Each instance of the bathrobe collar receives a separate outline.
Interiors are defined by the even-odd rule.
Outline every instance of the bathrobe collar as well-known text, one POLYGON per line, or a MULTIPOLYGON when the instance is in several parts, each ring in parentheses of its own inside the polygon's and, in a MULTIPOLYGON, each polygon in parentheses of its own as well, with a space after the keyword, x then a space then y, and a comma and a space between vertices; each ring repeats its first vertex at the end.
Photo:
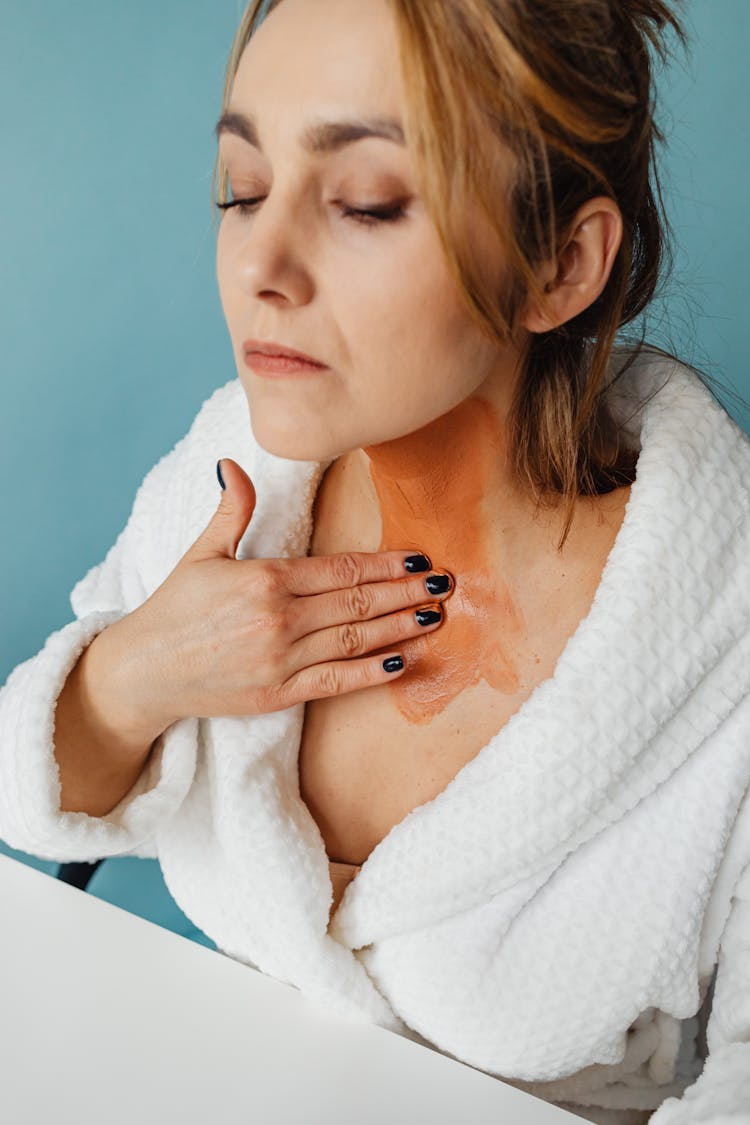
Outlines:
MULTIPOLYGON (((625 515, 590 609, 566 644, 551 677, 539 684, 508 722, 435 798, 411 811, 375 848, 345 893, 328 929, 331 888, 323 839, 299 792, 298 756, 304 713, 302 703, 273 715, 212 720, 218 737, 224 724, 245 727, 243 775, 255 777, 254 806, 245 812, 257 840, 247 881, 263 891, 244 909, 256 912, 257 964, 269 973, 319 992, 321 960, 336 961, 342 989, 386 1025, 384 1000, 340 958, 388 937, 431 926, 504 892, 517 893, 520 907, 567 855, 623 816, 681 766, 706 737, 707 724, 717 726, 750 688, 750 672, 734 670, 739 639, 747 630, 748 530, 718 504, 717 481, 729 477, 735 489, 746 493, 750 472, 750 447, 737 427, 690 368, 641 356, 609 392, 614 409, 640 455, 625 515), (706 676, 716 680, 714 715, 691 713, 691 692, 706 676), (667 727, 674 737, 661 741, 656 755, 651 740, 667 727), (652 676, 655 654, 661 675, 652 676), (283 965, 275 951, 286 949, 283 965)), ((276 457, 255 445, 252 468, 260 483, 256 512, 237 550, 237 558, 305 556, 310 548, 313 500, 329 462, 299 462, 276 457)))

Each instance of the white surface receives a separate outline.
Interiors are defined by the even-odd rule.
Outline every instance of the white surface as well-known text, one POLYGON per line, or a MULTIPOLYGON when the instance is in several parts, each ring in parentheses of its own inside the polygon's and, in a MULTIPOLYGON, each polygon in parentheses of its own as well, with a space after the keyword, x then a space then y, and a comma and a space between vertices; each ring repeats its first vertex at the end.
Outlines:
POLYGON ((380 1027, 346 1020, 312 1005, 300 991, 9 858, 0 856, 0 1119, 15 1125, 35 1125, 53 1119, 56 1125, 200 1123, 213 1125, 358 1122, 398 1124, 407 1122, 548 1125, 577 1122, 581 1119, 482 1073, 380 1027))

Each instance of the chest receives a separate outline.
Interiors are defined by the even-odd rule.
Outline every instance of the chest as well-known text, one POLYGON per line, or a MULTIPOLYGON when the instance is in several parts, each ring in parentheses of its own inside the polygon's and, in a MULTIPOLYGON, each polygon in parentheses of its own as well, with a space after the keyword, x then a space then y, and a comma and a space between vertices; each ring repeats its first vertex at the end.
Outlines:
POLYGON ((361 866, 375 846, 414 808, 434 799, 503 726, 549 670, 549 664, 532 664, 523 691, 501 698, 489 690, 468 689, 425 727, 414 727, 391 703, 388 685, 376 685, 360 691, 306 702, 299 758, 300 792, 322 834, 328 858, 361 866))
MULTIPOLYGON (((523 607, 524 632, 515 635, 512 652, 514 675, 510 685, 499 691, 483 679, 466 687, 425 723, 414 723, 397 705, 391 685, 386 683, 306 702, 298 763, 300 792, 323 837, 329 859, 362 865, 377 844, 416 807, 434 799, 502 728, 541 682, 551 676, 565 645, 590 607, 619 523, 615 521, 591 540, 585 565, 574 566, 569 558, 563 564, 535 569, 533 589, 517 592, 523 607)), ((323 491, 315 505, 310 556, 320 556, 346 550, 376 551, 377 544, 357 520, 356 507, 347 515, 346 505, 328 503, 323 491)), ((429 637, 405 642, 398 644, 409 666, 410 644, 423 644, 429 637)), ((447 560, 433 559, 434 567, 450 566, 447 560)), ((449 613, 439 631, 450 629, 449 613)))

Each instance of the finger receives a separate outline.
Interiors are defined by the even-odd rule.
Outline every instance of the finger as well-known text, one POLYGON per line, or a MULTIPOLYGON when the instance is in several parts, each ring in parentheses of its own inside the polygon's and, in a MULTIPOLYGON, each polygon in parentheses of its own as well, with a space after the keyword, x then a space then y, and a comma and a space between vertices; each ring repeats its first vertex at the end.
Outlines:
POLYGON ((278 690, 285 707, 312 699, 339 695, 397 679, 406 669, 406 662, 401 652, 395 651, 356 660, 327 662, 304 668, 289 678, 278 690), (396 657, 402 660, 401 669, 393 667, 396 657), (390 663, 392 671, 385 670, 390 663))
POLYGON ((439 628, 444 616, 443 609, 439 604, 422 602, 417 609, 409 609, 364 622, 348 623, 309 634, 291 646, 288 655, 291 667, 295 669, 318 665, 324 661, 347 660, 362 657, 376 650, 394 646, 404 641, 439 628), (439 615, 439 620, 422 625, 415 614, 425 619, 424 611, 431 611, 428 616, 433 617, 436 611, 439 615))
POLYGON ((423 574, 381 582, 375 582, 295 599, 287 608, 287 623, 291 637, 294 641, 331 627, 366 621, 432 600, 444 600, 452 594, 454 587, 453 578, 446 572, 429 571, 423 574), (430 591, 426 585, 427 578, 438 578, 444 574, 450 579, 449 589, 441 593, 430 591))
MULTIPOLYGON (((417 549, 410 551, 359 552, 336 553, 332 555, 274 560, 285 581, 287 592, 300 596, 306 596, 356 586, 366 582, 377 582, 395 578, 402 578, 421 564, 414 562, 407 566, 406 560, 415 560, 421 554, 417 549)), ((427 560, 427 570, 431 566, 430 559, 424 556, 427 560)))

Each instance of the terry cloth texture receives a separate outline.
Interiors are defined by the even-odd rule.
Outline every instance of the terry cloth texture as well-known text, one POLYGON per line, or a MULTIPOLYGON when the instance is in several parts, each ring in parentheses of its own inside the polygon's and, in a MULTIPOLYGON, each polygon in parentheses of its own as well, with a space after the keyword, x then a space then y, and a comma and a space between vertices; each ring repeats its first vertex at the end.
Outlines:
POLYGON ((651 1125, 720 1125, 750 1120, 750 441, 689 367, 644 352, 608 393, 639 457, 627 509, 591 606, 547 679, 437 797, 412 811, 378 844, 346 890, 328 929, 332 887, 323 839, 299 792, 298 757, 305 705, 253 717, 186 718, 166 729, 139 781, 108 816, 98 818, 59 810, 59 776, 53 750, 54 708, 65 678, 89 639, 145 601, 206 527, 219 502, 215 461, 231 456, 251 475, 257 491, 256 509, 236 558, 305 556, 310 546, 313 501, 327 463, 292 461, 269 454, 254 439, 243 389, 235 378, 205 401, 187 434, 148 473, 136 495, 129 521, 104 559, 79 581, 70 595, 75 619, 51 635, 40 653, 16 667, 0 693, 0 836, 12 846, 49 860, 74 861, 126 854, 159 859, 167 886, 184 913, 228 955, 292 985, 339 1013, 386 1027, 604 1125, 627 1125, 649 1110, 651 1125))

